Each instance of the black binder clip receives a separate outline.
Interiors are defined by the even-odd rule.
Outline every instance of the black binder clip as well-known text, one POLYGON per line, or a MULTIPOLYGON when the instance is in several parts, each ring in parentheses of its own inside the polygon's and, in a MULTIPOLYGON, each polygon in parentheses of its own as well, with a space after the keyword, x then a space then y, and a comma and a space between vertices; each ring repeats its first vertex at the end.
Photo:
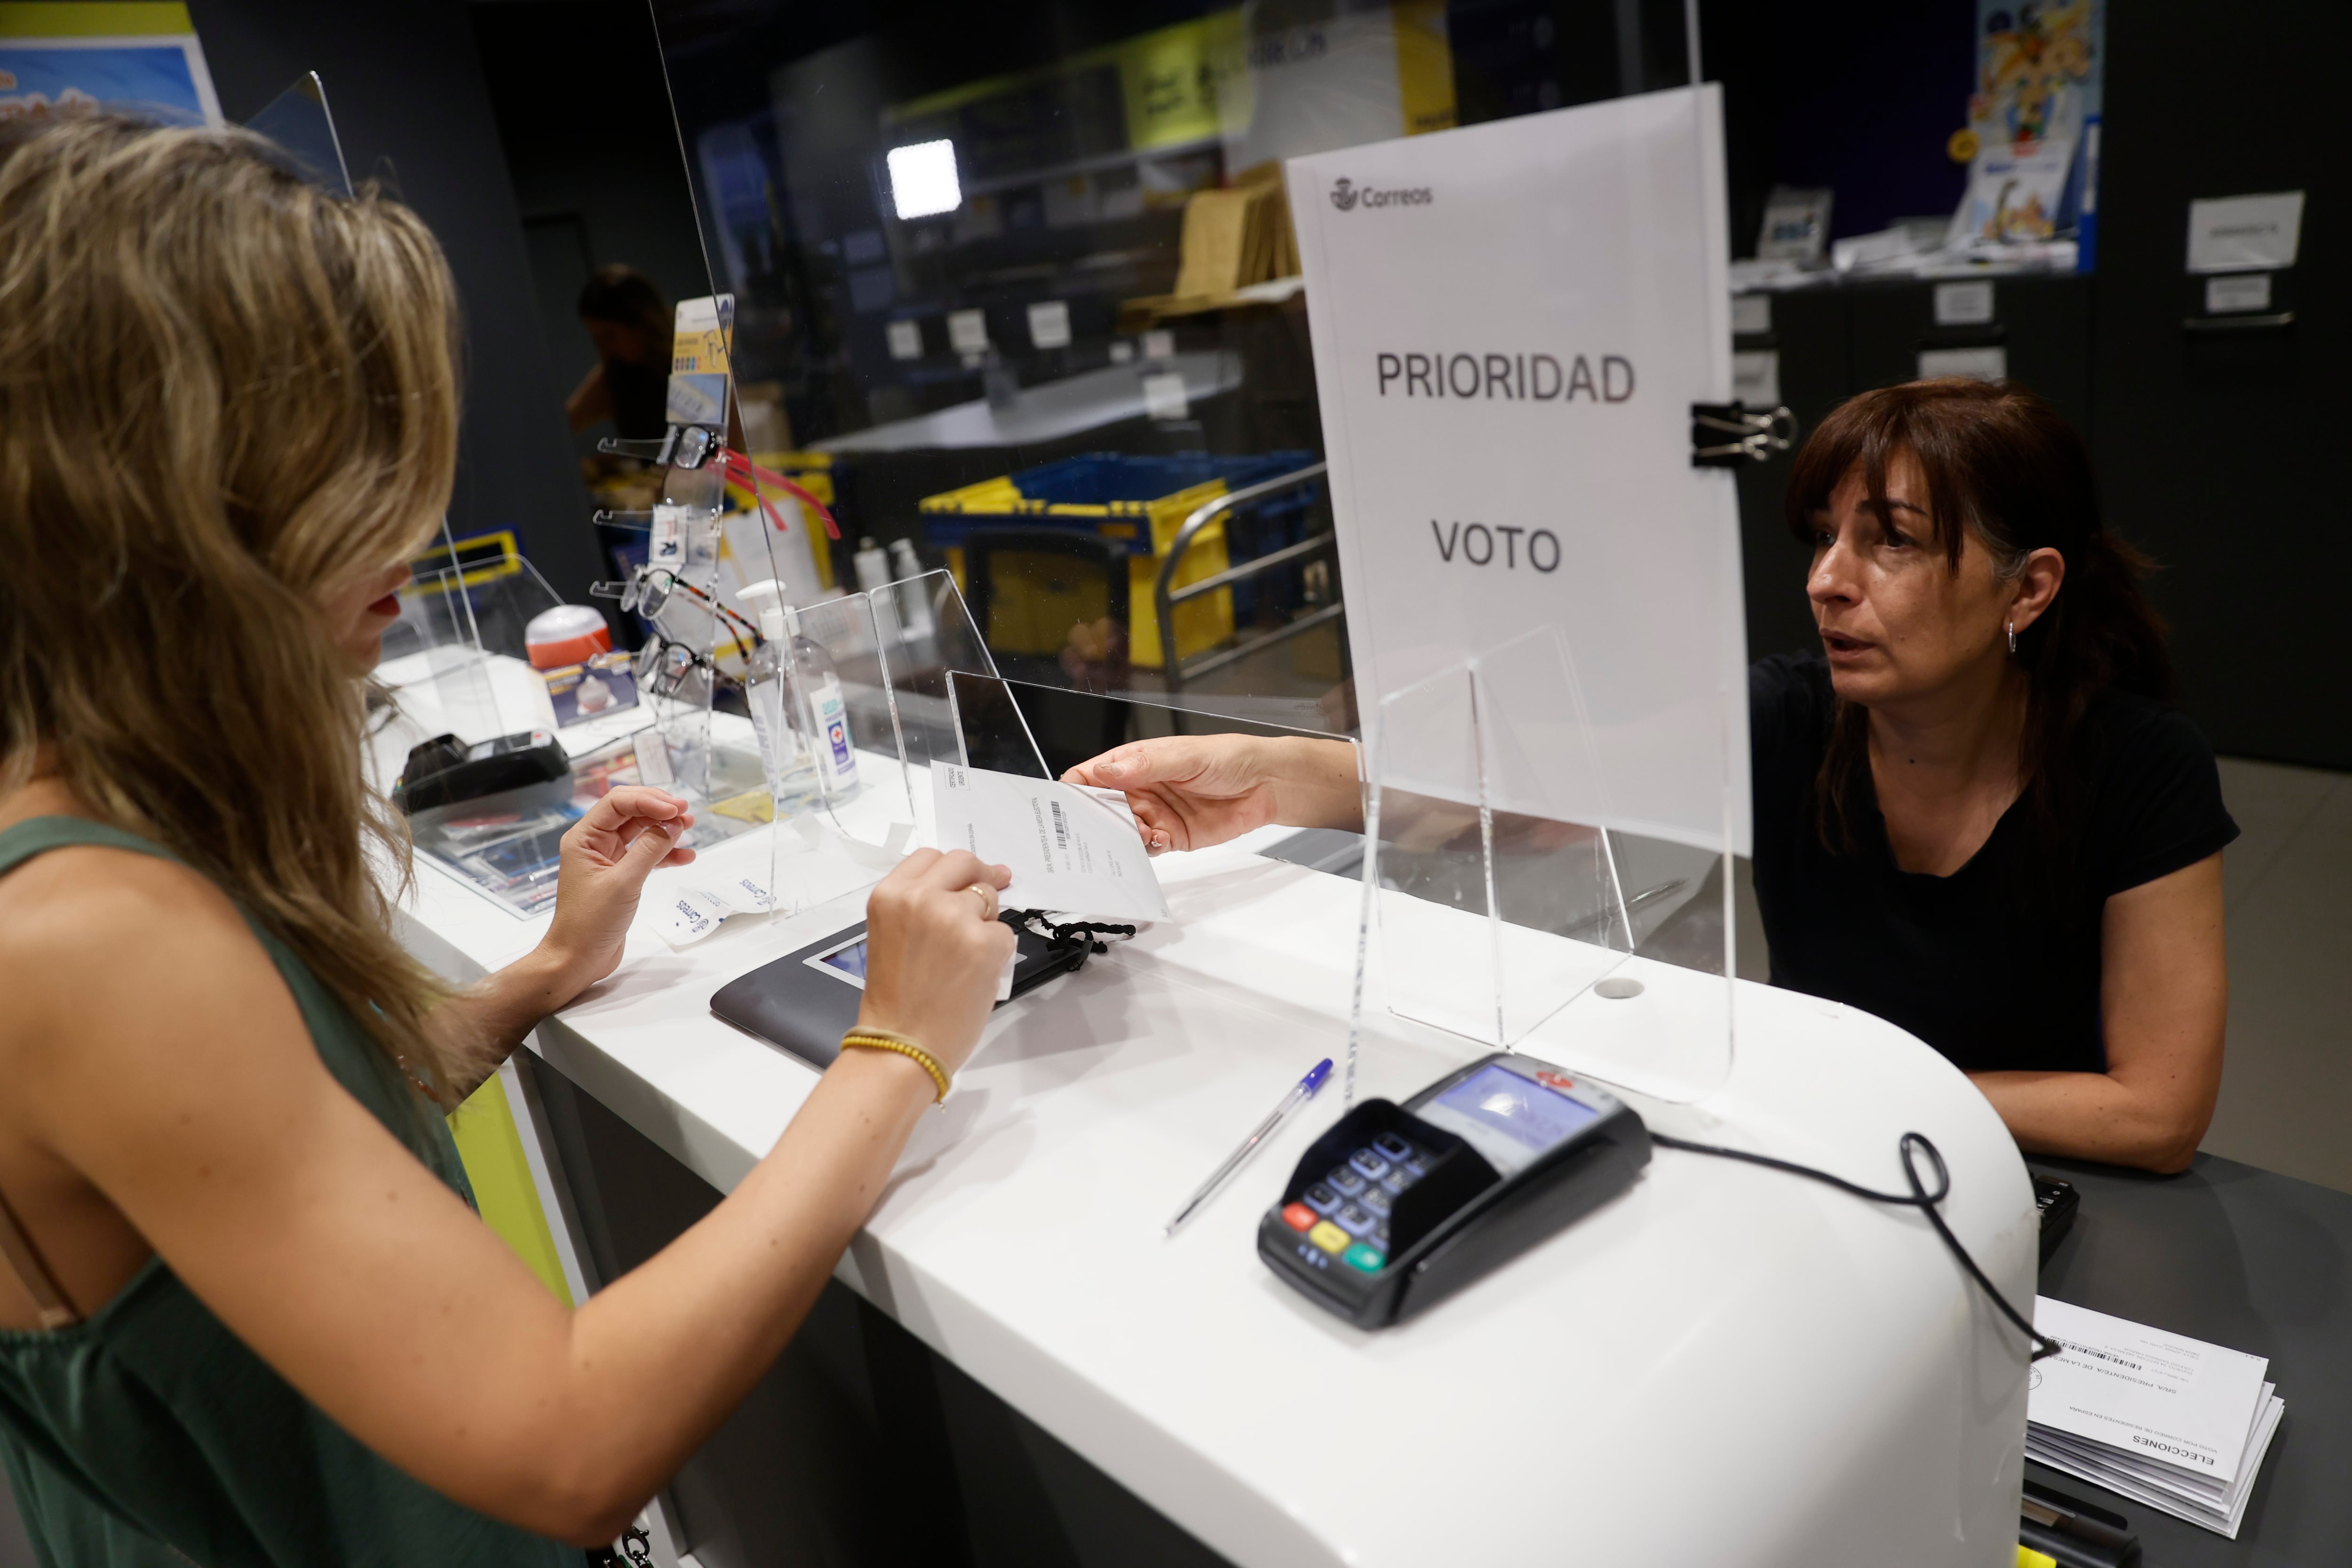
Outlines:
POLYGON ((1727 405, 1696 404, 1692 405, 1692 464, 1698 468, 1737 468, 1748 461, 1761 462, 1777 454, 1791 449, 1799 428, 1793 413, 1784 405, 1769 411, 1750 410, 1736 400, 1727 405))

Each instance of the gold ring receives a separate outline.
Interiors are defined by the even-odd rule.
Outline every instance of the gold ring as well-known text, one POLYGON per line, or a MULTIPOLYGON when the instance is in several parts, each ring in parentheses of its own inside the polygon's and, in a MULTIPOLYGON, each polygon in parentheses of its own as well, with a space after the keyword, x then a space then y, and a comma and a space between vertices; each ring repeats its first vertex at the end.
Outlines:
POLYGON ((997 891, 987 884, 972 883, 964 889, 980 897, 983 907, 983 919, 994 919, 997 908, 997 891))

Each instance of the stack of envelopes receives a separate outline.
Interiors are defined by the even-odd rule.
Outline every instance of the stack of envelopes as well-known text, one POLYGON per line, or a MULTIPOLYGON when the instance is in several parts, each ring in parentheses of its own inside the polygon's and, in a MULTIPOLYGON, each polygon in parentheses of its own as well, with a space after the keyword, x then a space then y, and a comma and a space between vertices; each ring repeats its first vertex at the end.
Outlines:
POLYGON ((2030 1377, 2027 1456, 2040 1462, 2235 1540, 2253 1484, 2285 1407, 2266 1377, 2268 1360, 2045 1298, 2036 1298, 2035 1327, 2064 1345, 2063 1353, 2034 1363, 2030 1377))

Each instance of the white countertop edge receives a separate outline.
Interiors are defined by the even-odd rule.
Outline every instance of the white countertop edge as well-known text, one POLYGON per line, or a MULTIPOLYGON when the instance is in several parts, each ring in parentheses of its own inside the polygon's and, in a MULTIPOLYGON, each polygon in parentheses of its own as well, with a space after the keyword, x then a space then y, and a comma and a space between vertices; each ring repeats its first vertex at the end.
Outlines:
MULTIPOLYGON (((1878 1187, 1896 1187, 1891 1131, 1877 1147, 1889 1100, 1915 1105, 1902 1119, 1935 1134, 1955 1168, 1948 1222, 2013 1300, 2030 1300, 2035 1254, 2031 1192, 2013 1146, 1983 1098, 1941 1058, 1880 1021, 1810 997, 1742 984, 1743 1009, 1759 1007, 1756 1060, 1704 1105, 1673 1106, 1628 1096, 1661 1131, 1766 1148, 1878 1187), (1840 1106, 1810 1118, 1794 1116, 1774 1073, 1755 1068, 1793 1051, 1789 1068, 1822 1079, 1840 1106), (1843 1132, 1866 1124, 1874 1134, 1848 1150, 1843 1132), (1838 1147, 1820 1147, 1825 1121, 1838 1147), (1985 1179, 2005 1163, 2011 1179, 1985 1179), (1761 1035, 1791 1037, 1764 1047, 1761 1035)), ((1122 1393, 914 1260, 926 1237, 920 1199, 859 1234, 835 1276, 1040 1426, 1230 1560, 1249 1564, 1334 1563, 1355 1554, 1282 1501, 1282 1489, 1220 1463, 1201 1432, 1146 1420, 1122 1393)), ((599 1014, 624 1008, 616 1040, 628 1035, 626 1010, 702 990, 715 972, 738 973, 854 917, 862 895, 850 895, 763 929, 726 930, 707 947, 675 955, 632 941, 630 959, 656 959, 631 985, 630 964, 597 991, 615 996, 544 1023, 530 1043, 546 1061, 722 1193, 752 1168, 816 1081, 814 1071, 709 1019, 675 1053, 598 1043, 599 1014), (700 1110, 715 1080, 746 1077, 757 1089, 709 1102, 732 1132, 700 1110)), ((1974 1375, 1996 1404, 2009 1398, 2011 1331, 1974 1292, 1916 1216, 1874 1207, 1813 1184, 1742 1167, 1743 1176, 1809 1189, 1786 1200, 1881 1253, 1940 1260, 1868 1280, 1872 1292, 1906 1302, 1905 1321, 1880 1330, 1845 1369, 1873 1386, 1844 1412, 1863 1447, 1918 1442, 1916 1412, 1893 1394, 1903 1384, 1974 1375), (1928 1238, 1895 1244, 1880 1227, 1889 1221, 1928 1238)), ((452 980, 472 979, 486 968, 433 929, 451 920, 511 960, 545 928, 499 912, 432 867, 419 866, 420 913, 403 915, 403 939, 452 980)), ((1773 1487, 1748 1499, 1757 1544, 1835 1512, 1843 1481, 1825 1473, 1817 1488, 1765 1462, 1752 1482, 1777 1472, 1773 1487)), ((1256 866, 1276 884, 1320 875, 1261 860, 1247 849, 1278 831, 1166 868, 1182 881, 1225 876, 1242 905, 1256 897, 1256 866)), ((958 1130, 946 1116, 917 1138, 952 1148, 958 1130)), ((2022 1454, 2022 1376, 2015 1377, 2016 1448, 2022 1454)), ((1818 1310, 1826 1335, 1843 1309, 1826 1298, 1818 1310)), ((1027 1010, 1018 1003, 992 1024, 992 1038, 1027 1010)), ((1955 1496, 1951 1526, 1977 1509, 1955 1496)), ((2016 1472, 2021 1461, 2006 1451, 1996 1470, 2016 1472)), ((1169 952, 1181 964, 1211 954, 1169 952)))

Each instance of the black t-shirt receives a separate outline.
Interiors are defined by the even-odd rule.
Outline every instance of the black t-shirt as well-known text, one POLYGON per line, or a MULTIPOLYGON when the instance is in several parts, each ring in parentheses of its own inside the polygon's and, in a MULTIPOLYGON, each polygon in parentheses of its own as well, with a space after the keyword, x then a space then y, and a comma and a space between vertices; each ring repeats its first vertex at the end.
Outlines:
POLYGON ((2105 1070, 2100 1009, 2100 914, 2106 898, 2202 860, 2239 836, 2221 799, 2217 769, 2209 744, 2186 716, 2150 699, 2111 690, 2094 700, 2079 730, 2074 760, 2083 784, 2075 868, 2063 898, 2053 898, 2037 866, 2031 802, 2013 804, 1974 858, 1948 878, 1898 869, 1866 773, 1854 805, 1855 852, 1833 855, 1822 840, 1813 795, 1836 704, 1822 657, 1782 655, 1759 662, 1750 671, 1756 883, 1775 984, 1843 1002, 1893 1022, 1930 1044, 1963 1069, 2105 1070))

